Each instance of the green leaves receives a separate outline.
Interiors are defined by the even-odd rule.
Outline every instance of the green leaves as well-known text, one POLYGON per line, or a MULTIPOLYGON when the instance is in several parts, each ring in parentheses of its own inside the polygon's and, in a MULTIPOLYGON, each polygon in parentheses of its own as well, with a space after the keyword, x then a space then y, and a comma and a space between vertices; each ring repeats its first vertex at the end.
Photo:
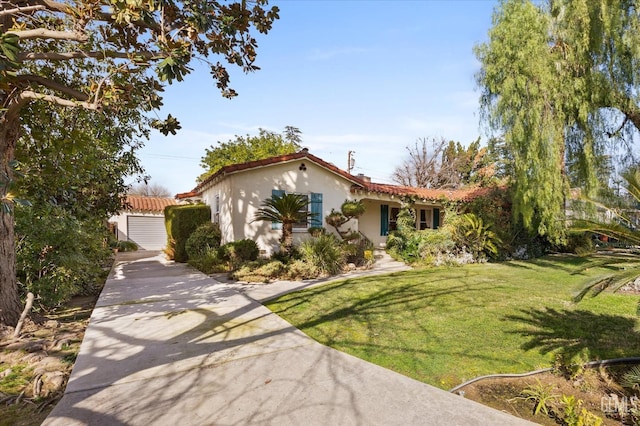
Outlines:
POLYGON ((293 153, 300 149, 301 137, 301 133, 299 129, 291 126, 287 126, 282 134, 262 129, 259 129, 259 135, 255 136, 248 135, 244 136, 236 136, 235 140, 230 140, 227 142, 218 142, 218 146, 212 146, 206 150, 205 156, 201 159, 201 166, 208 170, 198 178, 200 182, 210 175, 216 172, 221 168, 228 165, 263 159, 275 156, 293 153))
POLYGON ((185 75, 186 75, 193 70, 187 66, 190 59, 190 53, 179 50, 175 51, 172 51, 170 55, 165 58, 157 64, 156 69, 160 81, 164 82, 173 83, 174 80, 183 81, 185 75))
POLYGON ((9 71, 16 70, 19 66, 18 59, 18 55, 20 52, 19 39, 18 35, 11 33, 5 33, 0 36, 0 73, 4 74, 9 71))
POLYGON ((181 126, 178 120, 170 114, 169 114, 165 120, 152 120, 151 125, 154 128, 160 131, 163 135, 167 136, 170 132, 174 136, 180 128, 181 130, 181 126))

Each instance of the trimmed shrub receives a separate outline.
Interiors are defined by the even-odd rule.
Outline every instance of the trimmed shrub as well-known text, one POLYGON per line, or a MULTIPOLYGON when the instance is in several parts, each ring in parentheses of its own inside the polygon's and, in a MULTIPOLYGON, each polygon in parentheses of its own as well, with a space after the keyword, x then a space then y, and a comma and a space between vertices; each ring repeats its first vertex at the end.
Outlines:
POLYGON ((325 228, 321 227, 309 227, 308 230, 309 234, 314 237, 316 237, 322 234, 326 233, 326 232, 325 228))
POLYGON ((300 247, 302 258, 306 263, 316 268, 323 274, 330 275, 334 275, 342 271, 344 267, 346 258, 345 253, 338 239, 332 234, 325 234, 315 238, 309 239, 303 242, 300 247))
POLYGON ((169 256, 173 254, 172 259, 178 262, 185 262, 189 259, 185 248, 186 242, 190 235, 195 231, 198 226, 211 220, 211 210, 209 206, 202 204, 191 205, 167 206, 164 211, 165 222, 168 238, 167 250, 165 252, 169 256))
POLYGON ((198 226, 194 232, 190 235, 185 244, 185 249, 189 259, 194 259, 202 256, 212 250, 216 250, 220 247, 221 237, 221 232, 219 226, 211 222, 207 222, 198 226))
POLYGON ((217 250, 211 250, 198 257, 188 260, 189 265, 190 265, 202 272, 206 274, 211 274, 216 273, 227 272, 228 268, 226 262, 219 258, 217 250))
POLYGON ((219 252, 219 257, 229 262, 232 269, 235 269, 244 262, 257 260, 259 253, 259 249, 255 241, 248 239, 228 243, 220 247, 219 252))

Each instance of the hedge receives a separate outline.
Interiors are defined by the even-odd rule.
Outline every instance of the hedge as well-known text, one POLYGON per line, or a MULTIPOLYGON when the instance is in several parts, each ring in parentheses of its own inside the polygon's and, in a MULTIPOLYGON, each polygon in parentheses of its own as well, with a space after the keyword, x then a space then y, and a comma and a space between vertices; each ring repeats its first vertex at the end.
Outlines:
POLYGON ((186 242, 190 235, 198 226, 211 220, 211 210, 209 206, 202 204, 167 206, 164 211, 166 229, 168 237, 167 254, 178 262, 187 262, 188 256, 185 247, 186 242))

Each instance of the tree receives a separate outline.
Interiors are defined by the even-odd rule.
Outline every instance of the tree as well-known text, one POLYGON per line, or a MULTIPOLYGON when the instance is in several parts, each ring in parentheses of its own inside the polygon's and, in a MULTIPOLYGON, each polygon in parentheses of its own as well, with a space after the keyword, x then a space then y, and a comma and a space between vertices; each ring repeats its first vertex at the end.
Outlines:
MULTIPOLYGON (((340 212, 332 208, 332 209, 329 215, 324 218, 327 224, 333 227, 343 240, 353 239, 351 229, 345 231, 340 228, 353 219, 357 219, 365 213, 365 204, 360 200, 347 200, 341 205, 340 212)), ((356 235, 360 235, 357 232, 356 235)))
POLYGON ((555 243, 562 242, 565 230, 564 204, 569 174, 579 177, 581 186, 591 193, 596 189, 604 151, 612 141, 631 141, 640 128, 640 107, 637 95, 640 83, 640 51, 636 48, 640 43, 640 22, 636 2, 627 0, 550 0, 545 4, 524 0, 504 0, 495 10, 488 42, 477 46, 475 52, 482 65, 476 79, 482 90, 481 101, 483 117, 493 131, 502 134, 513 158, 513 212, 527 229, 555 243))
POLYGON ((144 183, 140 183, 131 187, 127 194, 136 195, 150 197, 171 197, 171 191, 167 188, 159 184, 155 183, 144 183))
POLYGON ((218 142, 219 146, 212 146, 206 150, 205 156, 201 160, 201 166, 208 170, 197 179, 201 182, 209 176, 215 173, 224 166, 268 158, 274 156, 282 155, 297 152, 301 147, 301 132, 297 127, 287 126, 282 134, 270 131, 260 128, 258 136, 253 136, 247 135, 244 137, 236 135, 235 140, 230 140, 227 142, 218 142))
MULTIPOLYGON (((606 236, 611 239, 615 239, 634 246, 640 245, 640 231, 637 227, 638 223, 637 209, 617 208, 587 198, 585 201, 594 208, 590 210, 597 212, 595 217, 590 219, 578 219, 574 220, 571 227, 573 231, 594 233, 606 236), (603 220, 603 210, 613 215, 611 220, 603 220), (634 218, 632 213, 637 214, 634 218)), ((640 272, 636 266, 637 259, 630 258, 631 267, 611 267, 615 272, 598 278, 589 284, 574 298, 578 301, 590 293, 596 295, 607 289, 617 291, 626 285, 635 281, 640 276, 640 272)), ((626 190, 637 206, 640 202, 640 168, 636 167, 624 173, 623 178, 626 184, 626 190)), ((606 263, 615 262, 620 263, 625 261, 618 259, 610 260, 606 258, 603 262, 603 267, 606 263)), ((640 301, 637 311, 640 315, 640 301)))
POLYGON ((290 254, 293 246, 293 224, 301 222, 305 222, 314 215, 308 211, 309 200, 305 195, 286 193, 281 195, 275 194, 269 198, 264 200, 260 209, 255 213, 254 221, 270 221, 274 223, 280 223, 282 226, 281 247, 286 254, 290 254))
MULTIPOLYGON (((182 80, 191 70, 189 63, 197 57, 210 65, 213 77, 223 96, 232 97, 237 94, 229 87, 229 75, 222 63, 209 60, 213 56, 222 55, 227 63, 237 65, 247 72, 259 69, 254 65, 257 43, 251 33, 255 30, 266 34, 278 16, 278 7, 266 9, 266 0, 234 2, 223 4, 213 1, 187 2, 133 0, 129 1, 80 1, 69 3, 34 0, 2 1, 0 13, 0 198, 2 206, 0 221, 0 324, 16 325, 20 312, 16 278, 14 228, 12 212, 15 195, 9 192, 14 182, 15 156, 20 134, 23 129, 21 119, 28 115, 31 103, 38 102, 57 107, 77 107, 92 111, 100 111, 107 115, 134 107, 146 113, 160 107, 162 84, 182 80)), ((163 120, 155 120, 151 123, 164 134, 173 133, 180 127, 176 119, 170 116, 163 120)))
POLYGON ((391 178, 400 185, 427 188, 457 188, 467 185, 488 185, 493 179, 494 173, 490 163, 487 148, 481 148, 479 138, 466 148, 459 142, 447 141, 443 138, 434 138, 430 140, 423 138, 416 141, 414 147, 406 147, 409 154, 401 166, 396 167, 391 178))
POLYGON ((20 174, 15 183, 13 191, 19 198, 27 200, 38 210, 47 209, 46 204, 51 204, 63 209, 80 220, 89 219, 100 222, 121 210, 123 200, 120 196, 126 192, 125 176, 139 174, 144 171, 134 153, 147 133, 140 128, 140 112, 135 110, 122 110, 115 117, 79 109, 51 109, 44 103, 35 103, 29 106, 29 113, 21 117, 24 124, 22 135, 16 148, 16 158, 20 159, 20 174))

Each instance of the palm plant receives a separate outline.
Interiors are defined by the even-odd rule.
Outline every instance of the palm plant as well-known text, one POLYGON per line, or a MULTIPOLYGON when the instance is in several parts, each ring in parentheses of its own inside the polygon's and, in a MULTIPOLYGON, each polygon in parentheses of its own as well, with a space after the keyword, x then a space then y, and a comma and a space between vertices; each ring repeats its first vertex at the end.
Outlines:
MULTIPOLYGON (((581 219, 573 221, 572 230, 580 232, 592 232, 606 236, 610 239, 615 239, 635 246, 640 245, 640 230, 633 226, 633 222, 627 210, 610 208, 606 205, 592 200, 586 200, 591 204, 596 206, 600 211, 604 210, 613 214, 613 219, 606 221, 598 219, 581 219)), ((624 267, 613 273, 597 279, 587 285, 576 297, 577 302, 590 293, 596 295, 607 289, 615 291, 636 280, 640 275, 640 269, 633 265, 629 267, 624 267)), ((640 169, 636 168, 623 174, 628 193, 634 198, 636 202, 640 203, 640 169)), ((638 262, 637 255, 631 258, 627 262, 633 264, 638 262)))
POLYGON ((307 196, 298 194, 289 194, 285 193, 281 195, 275 194, 271 197, 264 200, 260 208, 255 214, 254 221, 269 221, 282 224, 281 248, 286 254, 290 254, 293 244, 293 225, 296 223, 305 222, 314 215, 308 211, 309 200, 307 196))

